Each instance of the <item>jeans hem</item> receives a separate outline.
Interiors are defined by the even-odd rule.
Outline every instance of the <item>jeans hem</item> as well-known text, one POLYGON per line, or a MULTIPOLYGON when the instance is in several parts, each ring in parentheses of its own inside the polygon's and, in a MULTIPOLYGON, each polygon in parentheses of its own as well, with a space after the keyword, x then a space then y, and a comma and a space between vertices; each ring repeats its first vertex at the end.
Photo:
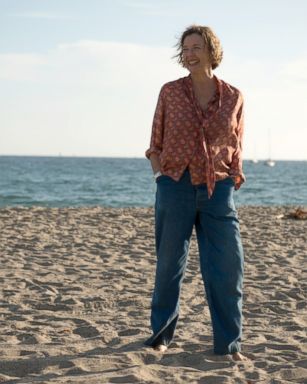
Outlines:
POLYGON ((143 344, 146 346, 150 347, 154 347, 153 348, 157 346, 158 345, 163 345, 167 346, 171 343, 168 343, 164 340, 160 341, 154 338, 156 337, 153 336, 149 338, 150 339, 145 340, 143 344))
POLYGON ((233 354, 237 352, 241 352, 241 346, 236 347, 238 348, 234 347, 229 350, 230 349, 224 350, 220 350, 214 349, 214 354, 219 355, 224 355, 233 354))

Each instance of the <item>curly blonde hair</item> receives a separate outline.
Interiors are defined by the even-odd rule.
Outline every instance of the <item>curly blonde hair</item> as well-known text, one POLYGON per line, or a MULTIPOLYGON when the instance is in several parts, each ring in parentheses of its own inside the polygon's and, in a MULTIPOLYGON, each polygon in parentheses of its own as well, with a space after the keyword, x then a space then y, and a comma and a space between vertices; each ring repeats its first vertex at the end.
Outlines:
POLYGON ((223 50, 220 41, 216 35, 210 27, 197 25, 191 25, 183 32, 176 45, 178 54, 173 57, 177 59, 178 63, 184 66, 182 55, 182 50, 184 41, 187 36, 195 33, 200 35, 202 37, 205 44, 208 48, 210 56, 212 69, 216 69, 221 62, 223 57, 223 50))

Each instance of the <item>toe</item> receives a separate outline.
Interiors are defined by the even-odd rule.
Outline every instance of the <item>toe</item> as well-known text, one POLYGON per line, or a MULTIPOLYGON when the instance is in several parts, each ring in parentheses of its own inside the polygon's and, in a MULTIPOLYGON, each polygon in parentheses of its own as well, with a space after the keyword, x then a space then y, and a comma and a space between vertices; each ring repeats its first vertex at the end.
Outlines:
POLYGON ((167 346, 162 344, 158 345, 155 347, 154 348, 156 351, 161 352, 165 352, 167 350, 167 346))
POLYGON ((247 357, 246 357, 239 352, 236 352, 232 354, 232 356, 233 360, 238 361, 246 361, 248 360, 247 357))

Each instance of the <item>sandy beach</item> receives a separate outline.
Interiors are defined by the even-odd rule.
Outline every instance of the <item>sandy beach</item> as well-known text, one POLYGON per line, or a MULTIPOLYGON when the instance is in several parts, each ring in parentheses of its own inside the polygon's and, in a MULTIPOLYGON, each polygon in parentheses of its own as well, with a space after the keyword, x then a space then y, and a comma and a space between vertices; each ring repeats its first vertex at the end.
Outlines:
POLYGON ((180 316, 174 341, 164 356, 142 344, 150 333, 149 316, 155 269, 154 220, 152 208, 61 208, 0 208, 1 305, 0 310, 0 383, 188 383, 220 384, 261 383, 303 383, 307 382, 306 290, 307 222, 287 217, 292 207, 243 207, 238 209, 245 256, 243 353, 251 359, 247 362, 233 362, 229 356, 215 356, 212 351, 211 323, 200 274, 196 239, 193 233, 188 267, 182 290, 180 316))

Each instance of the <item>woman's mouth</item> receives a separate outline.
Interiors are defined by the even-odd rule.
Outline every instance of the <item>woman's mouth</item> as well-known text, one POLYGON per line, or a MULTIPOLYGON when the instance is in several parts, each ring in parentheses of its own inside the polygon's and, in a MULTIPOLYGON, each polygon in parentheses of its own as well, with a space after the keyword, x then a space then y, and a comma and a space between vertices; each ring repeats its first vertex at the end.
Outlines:
POLYGON ((188 64, 192 66, 197 64, 200 62, 197 60, 191 60, 187 62, 189 63, 188 64))

